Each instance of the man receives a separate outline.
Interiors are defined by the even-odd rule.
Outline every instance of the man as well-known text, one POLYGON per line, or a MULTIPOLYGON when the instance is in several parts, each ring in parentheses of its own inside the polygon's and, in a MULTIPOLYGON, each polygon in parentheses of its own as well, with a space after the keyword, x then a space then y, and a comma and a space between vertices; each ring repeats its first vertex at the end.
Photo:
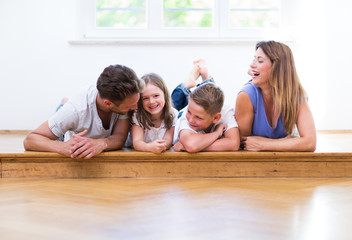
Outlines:
POLYGON ((126 114, 129 110, 136 110, 140 94, 143 89, 143 82, 139 80, 134 71, 126 66, 118 65, 113 65, 104 69, 97 81, 96 86, 92 85, 70 100, 47 121, 42 124, 35 130, 28 134, 24 141, 24 148, 27 150, 56 152, 72 158, 90 158, 104 151, 119 149, 123 147, 128 134, 130 126, 128 118, 126 114), (65 134, 65 142, 55 140, 65 134))

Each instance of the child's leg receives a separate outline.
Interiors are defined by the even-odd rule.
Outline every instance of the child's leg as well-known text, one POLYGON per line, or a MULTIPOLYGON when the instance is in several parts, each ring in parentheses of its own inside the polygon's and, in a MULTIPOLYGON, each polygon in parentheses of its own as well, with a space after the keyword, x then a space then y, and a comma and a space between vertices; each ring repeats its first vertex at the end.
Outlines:
POLYGON ((196 81, 200 75, 198 70, 198 66, 194 66, 192 70, 188 79, 182 83, 177 86, 173 91, 171 95, 172 102, 175 109, 179 111, 188 105, 188 96, 190 92, 189 88, 190 89, 196 86, 196 81))
POLYGON ((199 68, 199 72, 202 78, 202 81, 210 80, 211 76, 208 71, 208 68, 204 59, 200 59, 195 61, 194 60, 194 65, 198 66, 199 68))

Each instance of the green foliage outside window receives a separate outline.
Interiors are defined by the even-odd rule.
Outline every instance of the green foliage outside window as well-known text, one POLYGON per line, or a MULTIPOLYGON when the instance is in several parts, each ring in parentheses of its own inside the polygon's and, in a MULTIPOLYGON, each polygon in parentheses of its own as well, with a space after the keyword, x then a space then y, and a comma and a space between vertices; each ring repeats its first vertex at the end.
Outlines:
MULTIPOLYGON (((147 21, 147 0, 96 0, 96 27, 127 28, 146 28, 148 24, 147 21)), ((214 0, 163 0, 163 27, 170 28, 210 28, 213 26, 214 12, 214 0)), ((229 26, 232 28, 277 27, 279 20, 279 6, 280 0, 229 0, 229 26)), ((151 1, 158 1, 156 0, 148 0, 151 1)))

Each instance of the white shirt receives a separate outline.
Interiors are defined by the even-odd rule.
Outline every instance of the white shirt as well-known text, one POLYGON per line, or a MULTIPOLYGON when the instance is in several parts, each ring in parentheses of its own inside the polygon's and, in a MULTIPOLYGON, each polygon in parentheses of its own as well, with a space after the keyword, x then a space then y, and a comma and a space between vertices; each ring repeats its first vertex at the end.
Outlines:
POLYGON ((72 134, 76 134, 86 130, 88 131, 85 137, 94 138, 94 139, 105 138, 111 136, 113 128, 118 118, 119 119, 127 119, 127 115, 120 115, 116 113, 112 113, 109 128, 107 129, 104 128, 101 120, 98 114, 96 103, 96 99, 98 92, 95 85, 90 86, 85 88, 77 95, 71 99, 48 120, 50 130, 58 137, 65 135, 65 141, 72 137, 72 134))
MULTIPOLYGON (((220 113, 221 113, 221 119, 215 124, 213 126, 210 132, 213 132, 218 124, 223 124, 227 126, 227 128, 225 132, 230 129, 238 126, 234 116, 234 108, 224 105, 220 113)), ((179 140, 179 134, 181 130, 185 129, 190 130, 196 133, 205 134, 204 130, 200 131, 196 131, 191 128, 187 119, 186 120, 187 107, 183 112, 182 116, 178 119, 176 124, 174 133, 173 144, 177 143, 179 140)))
MULTIPOLYGON (((167 130, 167 129, 165 126, 164 122, 163 120, 159 128, 151 127, 149 128, 151 129, 144 129, 144 142, 147 143, 152 142, 156 140, 160 140, 163 139, 164 136, 167 130)), ((172 126, 175 126, 177 120, 178 112, 176 109, 172 108, 171 114, 173 114, 174 118, 172 126)), ((135 112, 132 117, 132 123, 142 127, 139 123, 136 116, 136 112, 135 112)))

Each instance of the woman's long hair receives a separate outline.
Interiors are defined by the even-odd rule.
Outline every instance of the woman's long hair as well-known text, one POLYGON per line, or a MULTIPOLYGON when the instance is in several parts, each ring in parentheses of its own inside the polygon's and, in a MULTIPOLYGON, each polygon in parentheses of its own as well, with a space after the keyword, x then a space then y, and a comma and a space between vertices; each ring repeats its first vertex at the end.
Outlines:
POLYGON ((275 110, 282 114, 280 117, 282 117, 284 128, 287 133, 291 134, 293 131, 298 118, 299 106, 302 101, 306 101, 306 93, 299 80, 296 70, 293 55, 291 49, 285 44, 273 41, 264 41, 257 43, 256 50, 260 47, 270 59, 272 64, 269 80, 272 92, 275 110))
MULTIPOLYGON (((162 78, 158 75, 154 73, 148 73, 150 74, 145 74, 142 78, 144 81, 146 87, 148 83, 149 84, 152 84, 161 89, 164 94, 165 99, 165 103, 161 116, 161 120, 163 120, 166 128, 169 129, 173 126, 173 121, 175 117, 172 111, 171 104, 171 100, 169 92, 165 83, 162 78)), ((136 113, 137 120, 141 126, 143 128, 150 129, 150 127, 154 127, 154 124, 152 122, 152 115, 143 108, 143 103, 142 94, 139 96, 141 96, 138 102, 138 109, 136 113)))

